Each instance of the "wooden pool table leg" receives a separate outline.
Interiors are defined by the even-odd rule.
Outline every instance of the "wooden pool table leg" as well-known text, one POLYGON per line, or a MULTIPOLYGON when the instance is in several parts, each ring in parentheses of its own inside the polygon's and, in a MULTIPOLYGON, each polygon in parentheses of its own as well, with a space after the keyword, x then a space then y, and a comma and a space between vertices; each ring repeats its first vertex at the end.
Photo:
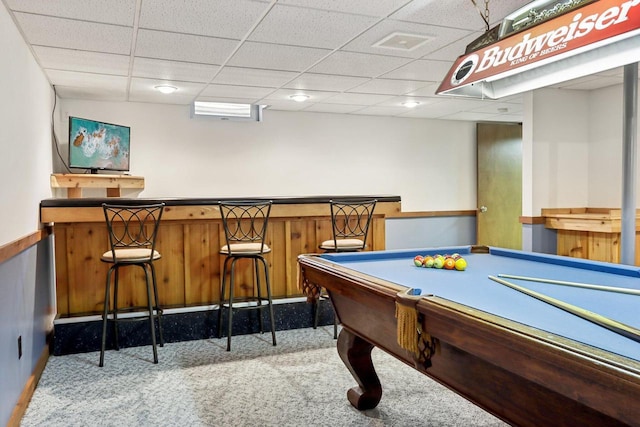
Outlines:
POLYGON ((339 335, 337 345, 338 352, 342 360, 358 384, 358 387, 351 388, 347 393, 347 398, 352 405, 359 410, 374 409, 380 401, 382 393, 382 388, 371 358, 371 353, 374 346, 367 341, 347 330, 343 328, 339 335))

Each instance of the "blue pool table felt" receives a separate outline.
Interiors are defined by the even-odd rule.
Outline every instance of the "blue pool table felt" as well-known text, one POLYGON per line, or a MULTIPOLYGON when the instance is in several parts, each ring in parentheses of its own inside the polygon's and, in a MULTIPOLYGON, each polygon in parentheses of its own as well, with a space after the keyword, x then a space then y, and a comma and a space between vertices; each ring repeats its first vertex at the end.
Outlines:
MULTIPOLYGON (((341 254, 323 254, 323 258, 353 270, 415 290, 422 295, 433 295, 526 325, 639 361, 640 357, 640 343, 491 280, 488 275, 506 274, 636 289, 640 289, 640 268, 517 251, 490 248, 491 254, 470 253, 470 247, 452 247, 448 248, 368 252, 341 254), (464 257, 468 265, 465 271, 417 267, 412 263, 415 255, 456 253, 464 257)), ((640 329, 640 296, 512 279, 504 279, 510 282, 604 316, 633 327, 640 329)))

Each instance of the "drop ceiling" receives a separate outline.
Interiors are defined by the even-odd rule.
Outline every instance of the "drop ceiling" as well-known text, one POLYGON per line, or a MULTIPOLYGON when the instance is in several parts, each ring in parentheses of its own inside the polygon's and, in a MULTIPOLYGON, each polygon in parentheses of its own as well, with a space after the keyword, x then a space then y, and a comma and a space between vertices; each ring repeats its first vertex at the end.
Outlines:
MULTIPOLYGON (((195 100, 263 104, 274 110, 280 110, 482 121, 522 121, 522 96, 497 100, 462 99, 435 95, 436 88, 457 57, 463 53, 467 44, 487 30, 483 18, 485 2, 476 0, 479 10, 468 0, 72 0, 1 0, 60 98, 179 104, 187 105, 195 100), (393 40, 393 47, 384 46, 384 40, 397 33, 421 39, 393 40), (173 94, 161 94, 153 87, 164 84, 178 88, 173 94), (301 93, 310 97, 304 102, 296 102, 289 97, 301 93), (402 103, 412 100, 420 103, 414 108, 406 108, 402 103), (410 47, 402 50, 403 42, 410 47)), ((565 89, 588 90, 623 83, 620 69, 561 84, 565 89)), ((489 0, 490 27, 499 23, 506 15, 529 2, 520 0, 489 0)))

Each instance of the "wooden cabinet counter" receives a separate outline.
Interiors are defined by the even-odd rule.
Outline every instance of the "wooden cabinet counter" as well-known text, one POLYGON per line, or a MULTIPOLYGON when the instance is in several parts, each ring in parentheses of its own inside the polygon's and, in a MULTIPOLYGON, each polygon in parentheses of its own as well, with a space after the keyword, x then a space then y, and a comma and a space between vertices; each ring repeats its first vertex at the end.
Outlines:
MULTIPOLYGON (((545 219, 545 227, 556 230, 557 236, 557 254, 592 260, 620 263, 621 209, 603 208, 593 208, 579 207, 577 208, 564 208, 542 209, 542 215, 545 219)), ((635 265, 640 265, 640 252, 638 252, 640 240, 640 232, 636 231, 636 255, 635 265)), ((640 211, 636 216, 636 229, 640 231, 640 211)))
MULTIPOLYGON (((151 199, 95 198, 77 199, 46 199, 40 203, 40 218, 43 223, 53 224, 55 239, 56 294, 59 317, 67 317, 101 313, 103 304, 105 282, 108 265, 100 261, 101 255, 108 250, 107 230, 101 203, 142 204, 162 202, 166 204, 158 235, 157 250, 163 255, 156 265, 161 306, 169 307, 207 306, 218 303, 223 259, 219 254, 219 248, 225 244, 218 202, 224 200, 248 200, 245 198, 151 199)), ((329 199, 378 199, 367 242, 371 250, 385 250, 385 217, 401 213, 400 196, 319 196, 315 197, 262 197, 249 199, 272 200, 273 204, 267 232, 267 243, 273 251, 265 256, 269 264, 274 299, 303 296, 297 286, 297 258, 298 254, 319 252, 318 244, 332 237, 329 199)), ((146 297, 144 287, 136 285, 144 280, 139 269, 122 270, 119 304, 123 306, 145 305, 146 297)), ((251 264, 247 263, 237 264, 241 272, 236 278, 235 295, 245 295, 253 289, 251 264)))

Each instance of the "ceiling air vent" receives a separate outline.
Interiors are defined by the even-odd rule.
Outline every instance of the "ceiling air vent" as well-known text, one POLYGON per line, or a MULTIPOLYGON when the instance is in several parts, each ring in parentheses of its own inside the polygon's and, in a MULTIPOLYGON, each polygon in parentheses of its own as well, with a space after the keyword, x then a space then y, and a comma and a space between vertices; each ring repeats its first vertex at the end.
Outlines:
POLYGON ((262 105, 250 104, 228 103, 198 101, 194 101, 191 106, 191 117, 194 118, 200 116, 221 120, 244 121, 262 121, 262 105))
POLYGON ((411 51, 419 47, 433 39, 432 36, 394 32, 371 46, 376 47, 405 51, 411 51))

